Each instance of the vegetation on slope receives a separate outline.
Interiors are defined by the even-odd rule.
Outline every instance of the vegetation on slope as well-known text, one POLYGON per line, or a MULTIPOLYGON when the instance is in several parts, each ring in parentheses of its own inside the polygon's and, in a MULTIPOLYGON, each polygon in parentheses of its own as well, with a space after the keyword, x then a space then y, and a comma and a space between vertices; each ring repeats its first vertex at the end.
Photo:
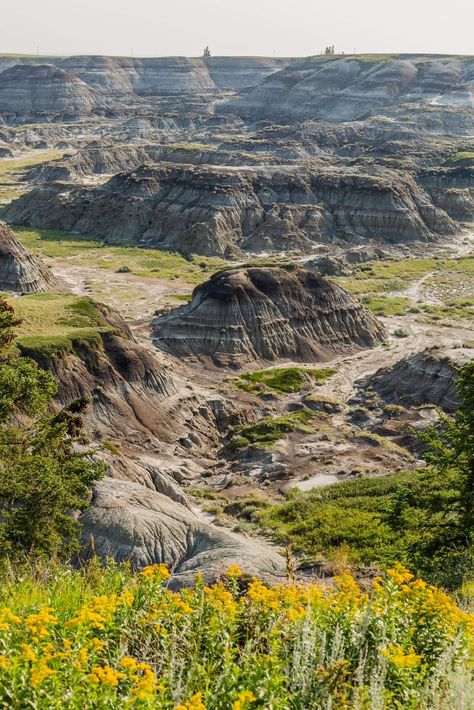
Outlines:
POLYGON ((75 401, 57 413, 50 413, 48 409, 57 388, 52 376, 39 368, 33 360, 15 356, 11 347, 20 321, 6 302, 0 298, 0 558, 45 555, 68 559, 79 547, 77 536, 80 526, 70 511, 82 511, 88 504, 88 494, 93 482, 103 474, 103 465, 95 461, 90 451, 77 452, 75 446, 76 441, 83 441, 81 416, 87 404, 84 400, 75 401))
POLYGON ((318 384, 323 384, 337 371, 331 368, 310 368, 292 367, 290 368, 274 368, 245 373, 241 375, 233 380, 235 386, 239 389, 249 392, 263 393, 269 391, 288 394, 301 391, 304 385, 312 381, 318 384))
POLYGON ((229 445, 231 449, 240 449, 252 444, 262 447, 270 446, 279 440, 285 437, 285 435, 298 429, 303 429, 308 426, 316 414, 308 409, 302 409, 279 417, 267 417, 252 425, 243 427, 238 430, 238 434, 232 438, 229 445))
POLYGON ((422 313, 450 318, 472 318, 474 278, 474 258, 468 256, 454 259, 410 259, 373 262, 356 267, 351 276, 332 279, 356 296, 370 309, 380 316, 388 316, 403 315, 414 305, 409 289, 416 282, 424 278, 424 287, 433 291, 433 296, 440 304, 435 306, 418 303, 415 295, 415 307, 422 313))
POLYGON ((260 708, 404 708, 455 707, 474 690, 468 655, 473 653, 473 615, 460 610, 446 594, 415 579, 400 564, 389 570, 386 579, 376 579, 364 590, 345 572, 331 586, 303 585, 290 582, 270 588, 232 566, 220 582, 211 587, 198 580, 194 588, 175 593, 165 586, 169 573, 164 565, 154 565, 137 574, 112 566, 103 570, 94 564, 80 571, 59 567, 7 574, 0 595, 0 703, 1 707, 70 708, 155 708, 165 710, 249 710, 260 708))
POLYGON ((15 234, 21 243, 42 256, 69 259, 75 264, 83 266, 96 266, 102 269, 117 272, 125 267, 132 273, 138 276, 174 280, 180 279, 191 284, 200 283, 223 264, 222 260, 204 257, 186 259, 181 255, 155 249, 149 249, 132 246, 108 246, 98 237, 71 234, 55 230, 39 230, 27 228, 15 228, 15 234))
POLYGON ((22 354, 33 357, 37 355, 48 357, 64 354, 80 344, 87 344, 96 346, 100 344, 100 333, 113 330, 105 320, 97 305, 89 297, 80 297, 69 294, 40 293, 24 296, 20 298, 10 298, 8 302, 14 307, 17 315, 21 318, 16 343, 22 354))
POLYGON ((449 588, 456 588, 474 575, 474 362, 459 370, 458 389, 462 404, 453 421, 443 415, 439 426, 430 428, 418 435, 426 447, 427 468, 418 471, 401 473, 380 478, 350 481, 305 493, 292 493, 286 504, 271 507, 258 515, 260 524, 273 531, 279 542, 289 543, 298 551, 312 559, 337 557, 342 551, 352 562, 369 564, 373 562, 384 565, 400 560, 430 580, 449 588))

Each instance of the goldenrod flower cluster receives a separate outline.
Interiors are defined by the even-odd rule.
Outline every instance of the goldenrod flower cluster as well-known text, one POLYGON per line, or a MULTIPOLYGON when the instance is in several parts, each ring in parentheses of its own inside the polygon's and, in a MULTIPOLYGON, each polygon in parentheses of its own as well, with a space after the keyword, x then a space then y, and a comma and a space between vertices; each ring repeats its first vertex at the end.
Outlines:
POLYGON ((348 571, 326 584, 281 583, 273 587, 247 576, 234 564, 216 584, 207 586, 198 578, 194 587, 176 592, 168 588, 169 573, 165 565, 151 565, 135 575, 125 566, 89 571, 58 571, 60 586, 53 575, 25 593, 22 579, 10 590, 11 604, 0 607, 0 707, 71 708, 85 710, 134 707, 162 710, 246 710, 295 707, 428 708, 434 697, 446 698, 446 708, 456 707, 456 693, 462 691, 467 698, 474 687, 472 662, 474 658, 474 616, 460 608, 448 594, 417 579, 401 565, 395 565, 383 576, 361 586, 348 571))

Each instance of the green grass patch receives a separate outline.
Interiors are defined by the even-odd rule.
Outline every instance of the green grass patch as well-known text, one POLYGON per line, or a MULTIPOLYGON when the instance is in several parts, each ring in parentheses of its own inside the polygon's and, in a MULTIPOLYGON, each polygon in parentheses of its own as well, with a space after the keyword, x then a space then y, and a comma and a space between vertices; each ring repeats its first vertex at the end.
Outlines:
POLYGON ((261 447, 267 447, 272 445, 279 440, 285 437, 287 434, 299 429, 308 431, 311 423, 316 414, 307 408, 278 417, 268 417, 253 425, 238 429, 238 435, 233 437, 229 445, 231 449, 236 450, 251 444, 257 445, 261 447))
POLYGON ((416 485, 419 474, 415 472, 403 472, 377 478, 360 479, 338 483, 323 489, 319 488, 308 492, 293 491, 285 504, 273 506, 263 511, 259 518, 259 524, 270 530, 278 542, 290 545, 297 551, 311 558, 335 558, 343 545, 347 548, 350 562, 369 564, 373 562, 390 561, 396 554, 396 544, 397 536, 384 519, 392 497, 403 487, 416 485))
POLYGON ((13 297, 7 300, 14 308, 16 313, 23 321, 18 334, 20 338, 31 336, 38 337, 63 336, 68 335, 75 330, 92 329, 108 326, 93 301, 87 297, 80 297, 70 294, 46 293, 39 293, 23 296, 19 298, 13 297))
POLYGON ((4 158, 0 159, 0 203, 5 203, 19 196, 23 191, 20 183, 26 172, 37 165, 63 157, 65 154, 65 150, 38 150, 32 155, 20 156, 16 158, 4 158))
POLYGON ((39 230, 27 228, 16 228, 15 233, 19 240, 27 247, 43 256, 70 260, 75 264, 88 267, 97 267, 116 272, 125 266, 137 276, 171 280, 179 279, 192 285, 200 283, 225 264, 222 259, 202 257, 186 259, 179 254, 153 249, 147 249, 134 246, 111 246, 104 244, 103 240, 93 235, 75 235, 55 230, 39 230))
POLYGON ((86 347, 93 350, 100 348, 102 342, 101 333, 110 332, 114 332, 114 328, 100 328, 96 330, 78 329, 62 335, 54 336, 32 336, 20 337, 15 341, 22 355, 38 359, 48 359, 55 356, 60 357, 79 349, 86 347))
POLYGON ((456 319, 465 319, 474 317, 474 299, 455 299, 447 302, 443 306, 433 305, 422 305, 422 312, 435 316, 456 319))
POLYGON ((457 166, 461 164, 466 165, 474 165, 474 151, 459 151, 453 155, 448 158, 446 162, 447 165, 453 165, 457 166))
POLYGON ((275 392, 288 394, 301 391, 304 385, 308 384, 308 380, 312 379, 318 384, 323 384, 332 376, 336 373, 336 369, 328 368, 273 368, 253 372, 245 373, 234 379, 234 385, 239 389, 249 392, 262 393, 269 390, 275 392))
POLYGON ((409 298, 403 297, 373 296, 367 295, 361 299, 363 304, 378 316, 388 317, 405 314, 409 308, 410 302, 409 298))

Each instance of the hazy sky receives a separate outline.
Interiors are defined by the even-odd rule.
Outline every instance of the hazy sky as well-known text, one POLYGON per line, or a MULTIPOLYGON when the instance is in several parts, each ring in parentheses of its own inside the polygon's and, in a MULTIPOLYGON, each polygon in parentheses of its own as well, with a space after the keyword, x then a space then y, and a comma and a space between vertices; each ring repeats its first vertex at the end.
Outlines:
POLYGON ((207 43, 214 55, 260 55, 305 56, 319 53, 327 44, 335 44, 336 50, 347 52, 419 52, 474 54, 474 0, 308 0, 0 0, 0 53, 36 53, 38 44, 41 54, 106 54, 148 56, 178 55, 199 56, 207 43))

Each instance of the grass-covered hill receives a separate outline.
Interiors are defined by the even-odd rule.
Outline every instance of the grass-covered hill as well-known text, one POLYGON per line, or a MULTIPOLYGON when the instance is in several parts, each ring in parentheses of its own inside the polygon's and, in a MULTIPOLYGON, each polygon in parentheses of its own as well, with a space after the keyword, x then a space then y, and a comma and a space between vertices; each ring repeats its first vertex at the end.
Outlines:
POLYGON ((155 708, 173 710, 228 710, 320 708, 468 708, 474 694, 472 666, 474 616, 460 609, 445 593, 416 579, 399 564, 390 569, 384 579, 378 578, 363 588, 346 572, 331 586, 290 582, 271 588, 246 576, 234 565, 216 585, 208 587, 198 580, 194 588, 175 592, 167 587, 169 572, 160 564, 132 574, 127 567, 102 569, 94 563, 80 571, 54 565, 5 570, 0 595, 0 708, 155 708))

